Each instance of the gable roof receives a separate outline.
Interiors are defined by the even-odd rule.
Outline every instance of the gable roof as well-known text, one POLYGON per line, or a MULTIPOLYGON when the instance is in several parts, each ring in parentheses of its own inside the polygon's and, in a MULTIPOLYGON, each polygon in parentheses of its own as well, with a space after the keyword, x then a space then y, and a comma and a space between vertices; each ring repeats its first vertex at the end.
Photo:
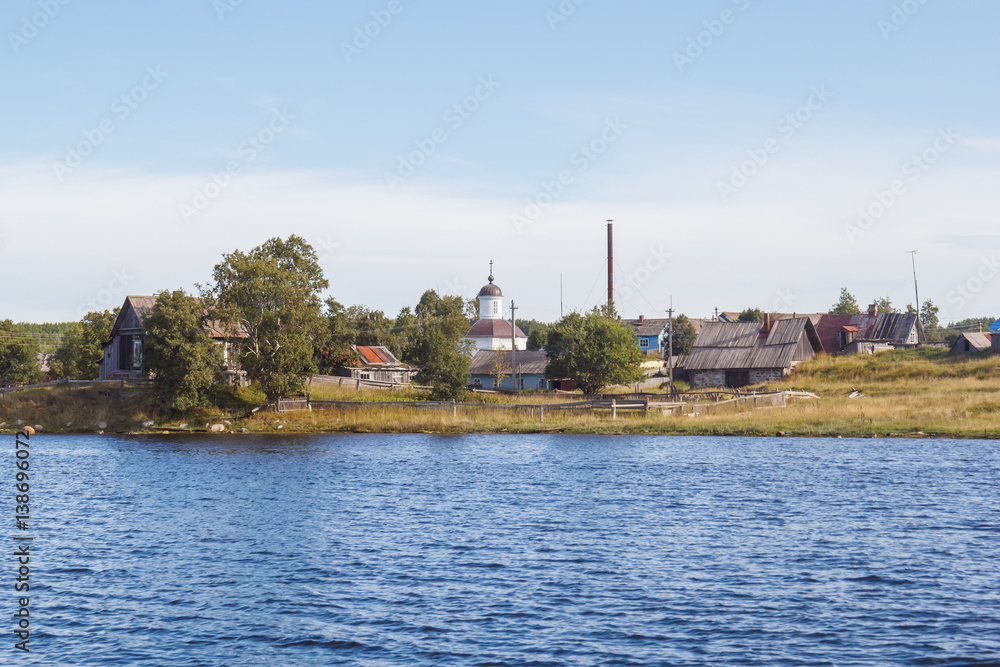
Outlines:
POLYGON ((840 350, 839 333, 843 330, 856 331, 855 340, 868 340, 887 341, 897 344, 905 344, 913 327, 917 325, 918 341, 924 341, 923 330, 918 325, 918 318, 917 314, 893 313, 881 313, 875 316, 864 314, 849 315, 833 314, 824 314, 815 328, 827 353, 834 353, 840 350))
MULTIPOLYGON (((499 361, 503 363, 509 368, 511 364, 511 350, 478 350, 472 359, 470 365, 470 375, 491 375, 495 363, 499 361)), ((547 357, 544 351, 517 350, 515 359, 518 373, 523 374, 544 374, 547 363, 547 357)))
POLYGON ((654 336, 658 336, 663 333, 669 323, 669 319, 661 318, 661 319, 625 320, 623 322, 632 328, 636 336, 643 336, 647 337, 654 336))
POLYGON ((992 334, 984 332, 965 332, 960 335, 952 347, 952 352, 964 352, 963 342, 967 340, 972 348, 978 352, 984 352, 992 349, 992 334))
POLYGON ((796 362, 811 358, 824 349, 808 317, 781 320, 773 323, 769 332, 763 332, 764 324, 756 322, 705 322, 685 365, 686 370, 735 370, 790 367, 796 362))
MULTIPOLYGON (((154 307, 157 301, 157 296, 146 296, 130 295, 125 298, 108 337, 103 346, 109 345, 123 326, 130 312, 134 313, 140 326, 144 328, 145 319, 154 307)), ((233 335, 227 334, 221 322, 213 320, 204 323, 204 327, 211 337, 216 339, 227 338, 245 338, 246 334, 241 327, 239 332, 233 335)), ((194 297, 200 301, 200 297, 194 297)))

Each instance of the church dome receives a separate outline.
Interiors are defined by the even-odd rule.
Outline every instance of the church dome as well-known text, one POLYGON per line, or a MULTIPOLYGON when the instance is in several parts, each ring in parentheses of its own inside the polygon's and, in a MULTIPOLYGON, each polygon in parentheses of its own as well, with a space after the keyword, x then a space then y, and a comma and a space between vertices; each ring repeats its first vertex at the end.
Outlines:
POLYGON ((480 297, 502 297, 502 292, 499 287, 493 284, 494 278, 491 274, 489 277, 489 284, 482 287, 478 295, 480 297))

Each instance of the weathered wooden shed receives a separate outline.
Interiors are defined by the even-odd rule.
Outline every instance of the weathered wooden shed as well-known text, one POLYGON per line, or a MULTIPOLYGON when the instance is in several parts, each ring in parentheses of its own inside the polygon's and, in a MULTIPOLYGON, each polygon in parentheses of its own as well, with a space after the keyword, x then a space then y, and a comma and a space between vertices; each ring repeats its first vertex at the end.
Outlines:
POLYGON ((547 361, 546 352, 540 351, 518 350, 512 366, 512 353, 508 350, 478 350, 470 363, 470 386, 475 388, 490 389, 514 389, 514 383, 510 370, 515 369, 520 389, 536 389, 545 390, 549 387, 545 375, 547 361), (505 370, 506 376, 501 381, 498 388, 495 384, 495 371, 498 367, 505 370))
POLYGON ((814 358, 823 348, 812 322, 806 317, 781 320, 772 323, 769 315, 764 322, 705 322, 685 365, 692 388, 717 387, 737 387, 776 381, 790 374, 799 362, 814 358))
POLYGON ((343 377, 350 377, 354 379, 395 384, 407 384, 413 381, 420 369, 418 367, 403 363, 385 346, 352 346, 352 350, 355 354, 355 360, 351 363, 337 369, 335 375, 343 377))
POLYGON ((979 353, 993 350, 998 336, 987 332, 967 332, 960 335, 950 350, 950 354, 954 355, 979 353))

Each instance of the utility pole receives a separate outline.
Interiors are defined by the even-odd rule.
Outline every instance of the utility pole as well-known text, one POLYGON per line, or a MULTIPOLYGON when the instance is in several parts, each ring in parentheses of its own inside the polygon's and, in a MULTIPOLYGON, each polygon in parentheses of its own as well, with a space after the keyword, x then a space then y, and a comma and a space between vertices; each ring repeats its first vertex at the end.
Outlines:
POLYGON ((915 256, 918 252, 918 250, 913 250, 911 251, 905 251, 904 254, 911 254, 911 262, 913 269, 914 286, 915 292, 916 306, 917 314, 919 315, 921 309, 919 299, 918 287, 917 278, 915 267, 915 256))
POLYGON ((563 316, 563 276, 561 272, 560 277, 560 317, 562 320, 563 316))
POLYGON ((511 338, 512 342, 511 359, 511 374, 512 382, 515 393, 519 393, 519 386, 517 381, 516 364, 516 320, 515 315, 516 309, 514 301, 512 299, 511 306, 511 323, 512 331, 511 338))
POLYGON ((668 334, 668 376, 670 391, 672 395, 674 392, 674 383, 672 343, 674 332, 672 297, 671 298, 671 304, 668 310, 669 331, 668 334))
POLYGON ((715 309, 714 320, 712 321, 718 322, 719 320, 719 310, 717 306, 715 309))

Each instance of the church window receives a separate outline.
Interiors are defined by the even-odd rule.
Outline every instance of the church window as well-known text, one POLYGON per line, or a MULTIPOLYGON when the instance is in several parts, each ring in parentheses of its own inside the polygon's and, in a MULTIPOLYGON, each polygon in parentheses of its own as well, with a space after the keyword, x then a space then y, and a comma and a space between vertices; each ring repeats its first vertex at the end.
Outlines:
POLYGON ((494 302, 493 305, 493 314, 498 314, 498 303, 494 302))

